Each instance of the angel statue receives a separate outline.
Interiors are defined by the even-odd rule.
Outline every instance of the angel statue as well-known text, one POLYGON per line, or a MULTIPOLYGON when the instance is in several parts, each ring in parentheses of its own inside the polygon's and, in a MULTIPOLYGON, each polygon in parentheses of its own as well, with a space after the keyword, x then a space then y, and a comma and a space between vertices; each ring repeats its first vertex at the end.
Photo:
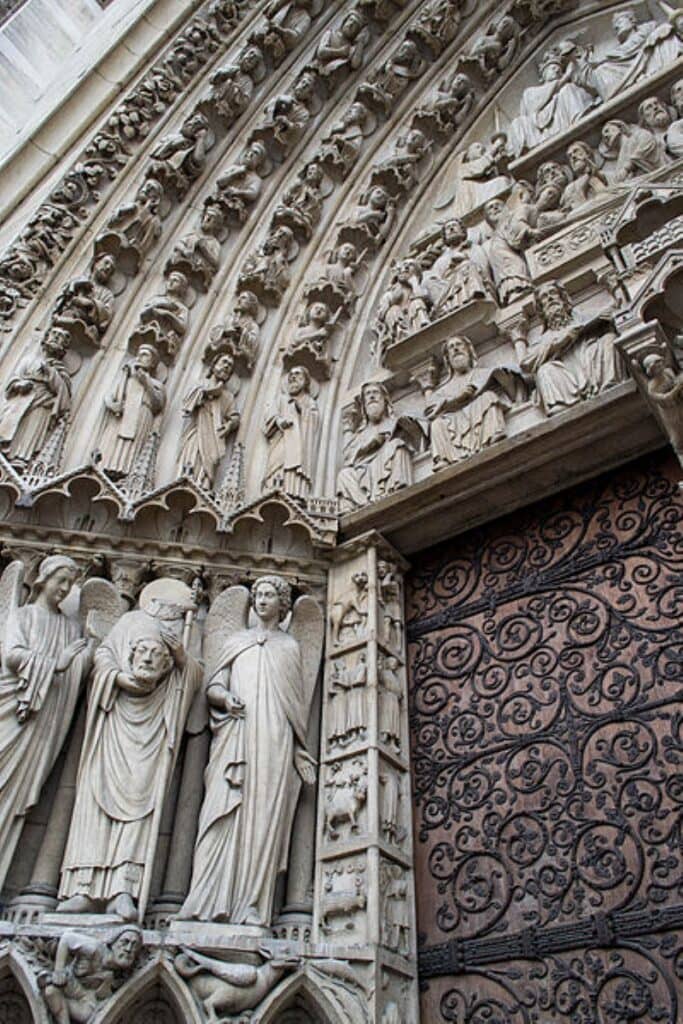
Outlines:
POLYGON ((140 596, 140 609, 125 613, 111 629, 95 656, 84 738, 77 778, 75 805, 62 866, 59 913, 94 913, 102 908, 124 920, 143 919, 149 894, 161 813, 174 770, 183 733, 202 676, 198 662, 188 653, 195 605, 193 591, 182 582, 165 577, 146 585, 140 596))
POLYGON ((102 635, 100 607, 114 615, 123 613, 122 601, 113 585, 102 579, 90 579, 80 591, 80 619, 67 616, 60 607, 70 593, 79 571, 75 562, 66 555, 50 555, 41 562, 27 604, 20 605, 24 581, 24 567, 20 561, 11 562, 0 579, 0 617, 3 624, 0 681, 0 890, 10 866, 28 811, 37 803, 42 788, 53 767, 69 729, 81 687, 89 671, 96 639, 102 635), (83 636, 81 621, 85 622, 87 638, 83 636))
POLYGON ((316 782, 315 762, 305 748, 308 720, 322 649, 324 627, 322 612, 316 601, 308 596, 299 597, 292 609, 291 586, 279 576, 263 576, 255 581, 251 593, 240 585, 225 590, 212 605, 205 625, 204 648, 213 739, 205 780, 205 795, 199 823, 190 890, 178 917, 268 928, 271 922, 277 875, 286 869, 292 828, 301 782, 312 785, 316 782))

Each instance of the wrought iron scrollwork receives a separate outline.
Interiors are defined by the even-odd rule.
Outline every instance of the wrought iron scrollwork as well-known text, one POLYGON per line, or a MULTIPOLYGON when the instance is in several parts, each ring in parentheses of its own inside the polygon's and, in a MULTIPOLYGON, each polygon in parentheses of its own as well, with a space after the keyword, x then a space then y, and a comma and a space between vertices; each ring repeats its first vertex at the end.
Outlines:
POLYGON ((421 978, 455 973, 469 979, 479 963, 498 964, 485 985, 446 987, 438 1011, 443 1021, 516 1023, 522 1021, 617 1022, 678 1020, 671 985, 678 969, 659 949, 663 912, 669 916, 668 928, 683 928, 681 813, 683 809, 683 628, 683 505, 672 461, 658 456, 433 550, 411 576, 408 594, 412 765, 416 807, 418 910, 422 935, 421 978), (529 957, 537 967, 512 967, 516 957, 529 957))

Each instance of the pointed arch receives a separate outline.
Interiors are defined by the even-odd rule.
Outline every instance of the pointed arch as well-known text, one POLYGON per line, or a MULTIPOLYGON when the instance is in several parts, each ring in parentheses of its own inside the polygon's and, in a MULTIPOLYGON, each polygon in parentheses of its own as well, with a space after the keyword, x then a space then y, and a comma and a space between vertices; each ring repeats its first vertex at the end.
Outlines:
MULTIPOLYGON (((18 1005, 24 1003, 28 1014, 27 1019, 35 1024, 49 1024, 49 1017, 35 978, 28 966, 13 948, 8 948, 0 953, 0 1020, 2 1020, 3 998, 10 998, 18 1005)), ((11 1016, 7 1019, 14 1020, 11 1016)), ((16 1019, 21 1020, 21 1016, 16 1019)))
POLYGON ((92 1024, 119 1024, 123 1019, 129 1024, 136 1024, 135 1012, 144 1009, 153 1009, 155 1003, 162 1004, 166 1002, 175 1016, 174 1024, 203 1024, 202 1018, 188 989, 178 977, 167 961, 160 959, 156 959, 151 961, 117 993, 112 998, 94 1019, 92 1024))
POLYGON ((342 1015, 329 998, 307 974, 299 973, 288 979, 274 989, 264 1001, 259 1009, 258 1024, 279 1024, 283 1014, 289 1010, 304 1009, 311 1015, 310 1024, 346 1024, 348 1018, 342 1015))

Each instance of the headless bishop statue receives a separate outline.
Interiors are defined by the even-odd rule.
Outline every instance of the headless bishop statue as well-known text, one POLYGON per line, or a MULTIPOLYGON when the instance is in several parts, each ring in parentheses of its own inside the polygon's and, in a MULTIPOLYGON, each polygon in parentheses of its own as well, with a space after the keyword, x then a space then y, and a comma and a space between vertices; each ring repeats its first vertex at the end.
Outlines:
POLYGON ((153 865, 161 811, 172 775, 185 724, 202 676, 200 666, 187 652, 194 606, 191 589, 175 580, 163 578, 148 585, 140 596, 140 609, 121 616, 96 653, 83 748, 78 773, 75 805, 62 868, 59 913, 93 913, 103 909, 125 920, 143 919, 153 865))

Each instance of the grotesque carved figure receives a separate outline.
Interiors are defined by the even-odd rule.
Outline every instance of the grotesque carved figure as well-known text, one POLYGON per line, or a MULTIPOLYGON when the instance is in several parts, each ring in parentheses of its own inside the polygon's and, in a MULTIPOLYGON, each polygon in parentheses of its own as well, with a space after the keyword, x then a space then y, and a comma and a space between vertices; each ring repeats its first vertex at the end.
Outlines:
POLYGON ((287 972, 300 966, 300 959, 289 955, 285 952, 278 957, 263 948, 259 950, 265 961, 258 966, 245 963, 235 963, 208 957, 196 951, 185 948, 175 958, 174 965, 179 975, 188 981, 189 986, 203 1010, 207 1024, 219 1024, 230 1019, 244 1019, 242 1015, 256 1008, 287 972))
POLYGON ((221 247, 220 237, 225 227, 223 210, 217 201, 210 199, 204 205, 199 228, 186 235, 177 242, 166 265, 166 273, 178 271, 184 274, 191 273, 197 277, 206 291, 219 267, 221 247))
POLYGON ((321 610, 312 598, 300 597, 292 608, 290 585, 279 576, 257 578, 250 595, 244 587, 230 587, 212 604, 207 621, 207 694, 212 718, 213 738, 209 764, 205 776, 205 799, 200 817, 190 892, 181 911, 181 917, 266 927, 271 923, 276 875, 286 867, 293 819, 301 780, 312 785, 316 779, 315 763, 305 748, 308 718, 321 654, 323 625, 321 610), (251 600, 255 625, 248 626, 248 608, 251 600), (291 610, 291 621, 287 632, 280 626, 291 610))
POLYGON ((20 562, 11 563, 0 580, 0 598, 3 613, 2 666, 0 673, 0 887, 4 883, 27 813, 37 802, 43 785, 53 766, 68 732, 80 690, 92 660, 92 643, 82 637, 79 622, 61 612, 60 605, 67 597, 79 573, 76 563, 64 555, 52 555, 42 560, 27 604, 19 607, 23 581, 23 567, 20 562))
POLYGON ((365 18, 359 10, 352 10, 343 19, 339 27, 328 29, 323 35, 316 54, 316 63, 319 72, 326 80, 357 69, 362 65, 364 52, 369 42, 370 34, 365 18))
POLYGON ((347 425, 343 467, 338 474, 337 493, 346 511, 386 496, 411 483, 413 476, 412 462, 413 454, 421 445, 423 437, 421 425, 412 417, 396 415, 386 387, 382 383, 369 382, 364 384, 347 425))
POLYGON ((196 480, 199 486, 209 491, 214 490, 216 473, 221 459, 225 453, 229 436, 239 427, 240 415, 236 408, 235 387, 233 383, 234 358, 230 351, 208 345, 205 355, 208 369, 203 380, 188 391, 183 400, 183 426, 179 462, 181 471, 196 480))
POLYGON ((22 362, 9 378, 4 390, 4 400, 0 418, 0 449, 11 462, 22 468, 27 468, 43 449, 52 431, 66 420, 71 408, 72 394, 71 376, 65 362, 70 340, 66 329, 52 325, 40 341, 40 350, 22 362))
POLYGON ((413 259, 403 259, 395 265, 389 285, 380 298, 375 327, 377 339, 377 353, 381 363, 388 346, 406 336, 415 333, 430 323, 429 309, 431 302, 430 297, 422 281, 422 272, 417 261, 413 259))
POLYGON ((142 946, 142 934, 137 927, 126 924, 107 941, 73 931, 64 932, 59 941, 55 958, 54 970, 40 979, 44 989, 45 1001, 57 1024, 89 1024, 114 991, 126 981, 134 966, 142 946))
POLYGON ((605 162, 605 171, 618 183, 656 170, 665 163, 666 157, 663 144, 652 131, 646 128, 628 124, 619 120, 612 120, 603 125, 599 150, 605 162))
POLYGON ((311 375, 304 366, 294 366, 289 370, 284 379, 282 392, 275 403, 267 410, 263 427, 269 445, 267 465, 263 481, 263 489, 279 488, 295 497, 307 498, 312 491, 319 434, 319 408, 312 391, 311 375))
POLYGON ((135 357, 126 361, 119 372, 114 389, 104 400, 105 409, 100 433, 96 449, 101 464, 106 473, 114 479, 125 478, 130 474, 147 440, 156 418, 160 415, 166 405, 166 394, 164 384, 153 375, 159 360, 158 352, 154 346, 143 344, 135 357))
POLYGON ((185 193, 190 184, 200 176, 206 164, 206 157, 213 141, 213 137, 206 119, 201 113, 194 113, 184 122, 179 132, 166 136, 152 152, 150 175, 164 184, 173 188, 181 195, 185 193))
POLYGON ((96 259, 93 265, 90 277, 78 278, 68 283, 59 296, 52 311, 52 322, 57 326, 65 329, 74 341, 85 341, 97 348, 112 318, 114 302, 114 295, 109 285, 116 269, 115 261, 111 255, 105 254, 96 259))
POLYGON ((521 379, 517 368, 502 366, 480 367, 471 343, 466 338, 454 337, 444 342, 443 357, 445 377, 435 390, 428 394, 426 412, 431 422, 431 441, 433 462, 435 468, 466 458, 503 439, 506 435, 506 413, 514 402, 521 379))
POLYGON ((59 910, 66 913, 88 913, 103 907, 127 921, 144 915, 159 827, 160 811, 170 783, 188 713, 200 680, 201 668, 187 652, 189 634, 187 615, 195 608, 190 588, 172 579, 157 580, 142 591, 140 609, 123 615, 97 650, 85 732, 77 781, 75 805, 62 867, 59 910))

